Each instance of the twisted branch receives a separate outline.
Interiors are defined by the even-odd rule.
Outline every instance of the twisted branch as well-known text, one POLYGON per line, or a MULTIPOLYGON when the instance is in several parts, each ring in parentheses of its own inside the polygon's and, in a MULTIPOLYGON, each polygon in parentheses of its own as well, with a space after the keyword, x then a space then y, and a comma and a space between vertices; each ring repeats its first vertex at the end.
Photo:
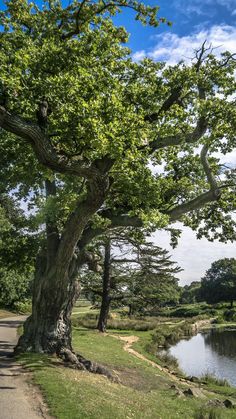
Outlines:
POLYGON ((0 106, 0 127, 7 131, 16 135, 31 144, 39 162, 48 168, 60 173, 75 175, 89 179, 93 179, 97 177, 99 173, 95 166, 86 166, 84 161, 70 160, 65 156, 57 153, 50 141, 41 128, 36 123, 29 122, 22 118, 14 115, 7 111, 4 107, 0 106))
POLYGON ((207 178, 208 182, 210 186, 210 191, 215 195, 216 199, 219 198, 220 194, 219 188, 216 180, 211 170, 207 157, 208 149, 209 149, 208 145, 205 144, 202 149, 200 154, 201 160, 202 165, 207 178))

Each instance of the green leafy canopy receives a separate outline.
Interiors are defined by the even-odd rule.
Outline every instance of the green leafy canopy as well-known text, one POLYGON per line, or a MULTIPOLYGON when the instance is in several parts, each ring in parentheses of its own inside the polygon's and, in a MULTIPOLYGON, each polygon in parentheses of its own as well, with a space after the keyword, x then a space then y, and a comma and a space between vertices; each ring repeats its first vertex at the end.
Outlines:
MULTIPOLYGON (((51 112, 48 118, 46 133, 50 143, 59 158, 88 167, 104 158, 109 159, 110 168, 109 173, 110 188, 103 206, 117 216, 127 213, 129 217, 138 217, 144 227, 151 229, 166 227, 169 222, 180 218, 188 225, 197 230, 199 235, 226 240, 235 238, 234 223, 228 214, 235 209, 235 188, 232 173, 223 172, 218 159, 208 157, 212 175, 219 178, 217 200, 202 203, 194 200, 209 190, 210 179, 197 151, 205 144, 209 154, 218 151, 225 153, 234 150, 236 115, 231 96, 235 89, 235 62, 228 52, 217 58, 211 53, 198 51, 191 65, 180 63, 172 67, 146 59, 139 63, 133 63, 130 50, 126 46, 128 35, 124 28, 113 25, 112 17, 126 8, 131 8, 142 23, 157 26, 166 20, 158 18, 159 8, 146 6, 136 1, 73 1, 65 8, 60 1, 45 1, 42 8, 25 0, 9 0, 0 15, 1 33, 0 64, 1 104, 12 114, 21 116, 27 121, 37 122, 36 114, 42 98, 46 98, 51 112), (190 217, 184 216, 189 210, 194 212, 190 217), (181 212, 176 213, 176 207, 181 207, 181 212), (191 200, 191 206, 182 207, 191 200), (153 165, 157 173, 152 172, 153 165)), ((86 184, 77 177, 51 170, 37 161, 37 146, 31 147, 8 131, 1 131, 0 139, 2 186, 6 190, 17 187, 19 198, 28 196, 41 211, 36 222, 43 223, 47 217, 57 219, 61 232, 68 216, 75 207, 79 196, 81 201, 86 193, 86 184), (57 194, 45 204, 40 195, 44 192, 43 180, 56 178, 57 194)), ((102 221, 104 215, 100 213, 93 217, 94 225, 109 225, 110 220, 102 221)))

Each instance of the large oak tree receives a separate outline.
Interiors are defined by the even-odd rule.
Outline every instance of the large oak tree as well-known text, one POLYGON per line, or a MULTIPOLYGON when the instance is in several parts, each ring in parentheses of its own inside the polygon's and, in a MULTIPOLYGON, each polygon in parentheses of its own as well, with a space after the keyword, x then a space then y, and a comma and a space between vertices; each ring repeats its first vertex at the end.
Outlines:
MULTIPOLYGON (((111 17, 121 10, 131 9, 141 22, 157 26, 160 22, 156 16, 158 9, 144 6, 138 2, 130 0, 114 1, 73 1, 65 8, 59 0, 45 1, 42 8, 25 0, 7 0, 5 9, 0 15, 1 108, 0 113, 1 182, 7 191, 17 188, 19 197, 29 197, 39 206, 45 233, 45 240, 37 255, 33 295, 33 309, 18 346, 18 350, 47 352, 72 357, 70 316, 76 292, 78 272, 83 263, 93 264, 92 255, 85 249, 92 239, 106 230, 117 227, 139 227, 151 231, 157 228, 163 228, 180 219, 202 234, 224 240, 235 238, 234 224, 228 213, 235 207, 234 174, 230 169, 223 171, 219 161, 211 156, 214 151, 229 152, 235 147, 235 110, 231 97, 235 87, 234 73, 235 65, 234 57, 227 52, 217 59, 207 49, 206 44, 200 48, 190 66, 181 63, 172 67, 146 59, 140 63, 134 63, 125 44, 128 38, 124 29, 115 27, 111 17), (47 196, 44 203, 41 196, 43 190, 47 196), (162 169, 153 171, 151 164, 162 169)), ((82 368, 82 364, 91 369, 91 364, 79 358, 77 365, 82 368)))

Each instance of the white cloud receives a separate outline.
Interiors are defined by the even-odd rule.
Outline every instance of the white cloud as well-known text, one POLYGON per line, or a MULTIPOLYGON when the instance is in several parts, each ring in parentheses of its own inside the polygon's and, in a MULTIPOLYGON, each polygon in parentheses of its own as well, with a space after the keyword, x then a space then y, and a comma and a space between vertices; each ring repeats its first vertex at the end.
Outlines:
POLYGON ((145 50, 140 50, 142 51, 137 51, 137 52, 133 54, 133 60, 135 61, 139 61, 143 59, 144 57, 145 59, 146 54, 145 50))
POLYGON ((145 57, 146 56, 155 60, 165 61, 169 64, 175 64, 181 60, 188 61, 194 54, 194 50, 199 49, 205 40, 215 49, 215 54, 218 54, 223 51, 227 50, 233 53, 236 52, 236 45, 235 41, 236 37, 236 27, 225 25, 215 25, 208 29, 203 29, 198 32, 187 35, 182 37, 174 33, 169 32, 158 35, 155 38, 157 42, 153 49, 145 52, 144 50, 136 52, 133 57, 137 61, 145 57))
POLYGON ((197 239, 195 234, 190 228, 181 226, 181 223, 177 223, 176 227, 183 230, 182 236, 176 249, 172 249, 169 243, 169 234, 164 231, 158 231, 153 235, 154 243, 169 250, 173 260, 177 262, 184 270, 178 274, 180 281, 180 285, 190 284, 191 282, 196 280, 199 281, 204 275, 207 269, 209 269, 212 263, 217 260, 228 257, 229 258, 235 257, 235 244, 229 243, 225 244, 218 241, 210 242, 204 238, 200 240, 197 239))
POLYGON ((174 7, 180 11, 186 16, 190 16, 194 14, 201 15, 205 15, 212 16, 216 14, 217 10, 216 11, 216 6, 220 6, 225 8, 229 11, 230 11, 235 8, 236 4, 236 0, 176 0, 174 3, 174 7))

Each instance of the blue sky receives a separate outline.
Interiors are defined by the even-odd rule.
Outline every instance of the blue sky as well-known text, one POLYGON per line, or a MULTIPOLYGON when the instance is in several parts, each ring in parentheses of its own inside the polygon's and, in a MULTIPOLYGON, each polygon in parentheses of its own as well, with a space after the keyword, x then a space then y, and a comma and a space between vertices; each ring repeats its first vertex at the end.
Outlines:
POLYGON ((214 26, 235 26, 236 20, 236 0, 172 0, 148 1, 144 0, 144 4, 156 5, 160 6, 159 15, 161 17, 165 17, 173 23, 171 28, 163 24, 156 28, 144 27, 132 19, 133 14, 129 12, 123 13, 114 21, 125 26, 131 34, 130 39, 130 46, 134 52, 144 49, 147 50, 155 46, 155 37, 168 32, 177 35, 181 37, 196 33, 197 33, 201 30, 206 30, 214 26))

